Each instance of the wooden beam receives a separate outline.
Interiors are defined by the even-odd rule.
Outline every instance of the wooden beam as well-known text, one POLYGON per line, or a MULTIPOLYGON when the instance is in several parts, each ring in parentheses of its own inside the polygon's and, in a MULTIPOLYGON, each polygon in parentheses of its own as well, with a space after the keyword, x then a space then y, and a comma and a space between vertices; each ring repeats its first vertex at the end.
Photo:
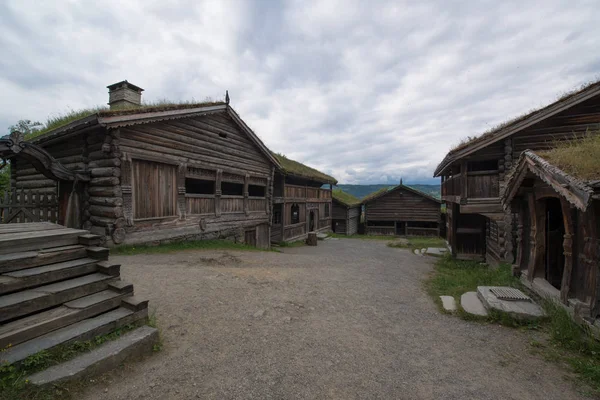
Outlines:
POLYGON ((573 237, 574 233, 572 209, 568 201, 562 198, 560 199, 563 217, 563 222, 565 231, 563 243, 564 263, 563 275, 561 284, 560 297, 564 304, 568 304, 568 297, 570 290, 572 278, 573 260, 573 237))

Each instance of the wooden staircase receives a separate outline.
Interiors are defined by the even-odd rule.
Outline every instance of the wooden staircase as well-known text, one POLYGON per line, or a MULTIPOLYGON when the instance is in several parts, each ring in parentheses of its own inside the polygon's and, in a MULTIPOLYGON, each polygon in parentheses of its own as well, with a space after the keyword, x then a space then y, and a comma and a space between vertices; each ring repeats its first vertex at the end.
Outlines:
POLYGON ((108 260, 109 250, 98 246, 101 241, 100 237, 83 230, 71 229, 47 222, 39 223, 9 224, 0 225, 0 350, 0 363, 15 364, 40 351, 75 342, 89 340, 99 335, 104 335, 126 325, 145 321, 148 316, 147 301, 140 301, 133 296, 133 286, 120 280, 120 266, 108 260))

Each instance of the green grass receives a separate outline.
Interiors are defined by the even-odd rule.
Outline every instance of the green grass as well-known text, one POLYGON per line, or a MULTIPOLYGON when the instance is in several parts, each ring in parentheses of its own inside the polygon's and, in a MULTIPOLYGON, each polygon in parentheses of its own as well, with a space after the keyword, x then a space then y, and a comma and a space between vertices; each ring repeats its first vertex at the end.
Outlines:
POLYGON ((306 245, 306 244, 305 240, 296 240, 298 241, 288 242, 282 242, 278 244, 279 247, 284 248, 288 248, 301 247, 306 245))
POLYGON ((27 377, 37 372, 72 359, 81 354, 90 351, 106 342, 111 341, 136 328, 140 324, 130 324, 115 330, 110 334, 98 336, 91 340, 73 343, 68 345, 58 346, 47 351, 41 351, 28 357, 16 365, 0 364, 0 399, 37 399, 42 400, 71 399, 75 388, 82 383, 77 381, 63 385, 55 385, 49 388, 38 388, 29 384, 27 377))
POLYGON ((343 191, 343 190, 338 188, 333 190, 332 195, 334 199, 339 201, 344 204, 351 207, 354 206, 358 206, 361 202, 360 200, 351 194, 343 191))
POLYGON ((540 156, 550 163, 560 168, 567 173, 580 179, 587 180, 595 180, 600 179, 600 132, 587 132, 584 138, 575 138, 554 143, 553 148, 547 151, 537 152, 540 156))
POLYGON ((117 246, 111 249, 111 254, 116 255, 156 254, 167 253, 189 250, 232 250, 255 251, 268 251, 248 245, 237 243, 225 240, 200 240, 198 241, 185 241, 168 243, 156 245, 150 245, 146 244, 138 245, 125 245, 117 246))
POLYGON ((279 153, 271 152, 272 154, 277 160, 282 167, 285 173, 314 180, 314 181, 326 183, 336 184, 338 182, 335 178, 310 167, 299 162, 288 158, 284 155, 279 153))
POLYGON ((420 249, 432 247, 437 248, 446 248, 446 243, 445 239, 438 237, 422 237, 414 236, 412 237, 406 237, 409 243, 407 245, 397 242, 393 242, 388 243, 388 247, 403 248, 420 249))
POLYGON ((385 240, 389 241, 394 239, 397 236, 371 235, 356 234, 352 235, 345 235, 333 233, 331 233, 329 237, 338 238, 363 239, 366 240, 385 240))
MULTIPOLYGON (((542 300, 541 303, 547 314, 547 318, 532 322, 519 321, 504 313, 494 312, 487 317, 473 317, 460 309, 455 314, 464 319, 490 323, 498 323, 506 326, 533 329, 539 332, 545 339, 536 339, 530 340, 531 354, 539 354, 547 360, 569 366, 578 376, 582 380, 589 384, 595 395, 600 394, 600 342, 593 337, 588 329, 576 323, 562 306, 551 301, 542 300)), ((425 282, 426 289, 440 309, 444 312, 439 295, 446 295, 453 296, 459 305, 461 295, 469 291, 476 291, 477 286, 509 286, 526 290, 517 278, 512 275, 511 266, 505 263, 494 269, 476 262, 454 260, 449 255, 437 261, 434 271, 425 282)))

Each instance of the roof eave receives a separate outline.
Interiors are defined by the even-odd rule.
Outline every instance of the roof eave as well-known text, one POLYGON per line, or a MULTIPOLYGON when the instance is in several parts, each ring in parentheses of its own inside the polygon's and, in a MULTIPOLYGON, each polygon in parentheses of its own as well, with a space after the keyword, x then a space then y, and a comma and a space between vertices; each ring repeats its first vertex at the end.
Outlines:
POLYGON ((97 125, 99 125, 98 116, 96 113, 91 115, 80 119, 54 129, 32 139, 30 142, 36 144, 40 144, 69 135, 76 133, 81 130, 87 128, 97 125))
POLYGON ((449 152, 442 161, 434 173, 434 177, 438 176, 453 162, 498 141, 503 139, 559 113, 582 102, 590 99, 600 94, 600 85, 588 90, 584 90, 561 102, 560 100, 547 106, 538 112, 535 112, 528 117, 513 124, 509 125, 490 135, 490 137, 473 143, 463 148, 456 151, 455 153, 449 152))

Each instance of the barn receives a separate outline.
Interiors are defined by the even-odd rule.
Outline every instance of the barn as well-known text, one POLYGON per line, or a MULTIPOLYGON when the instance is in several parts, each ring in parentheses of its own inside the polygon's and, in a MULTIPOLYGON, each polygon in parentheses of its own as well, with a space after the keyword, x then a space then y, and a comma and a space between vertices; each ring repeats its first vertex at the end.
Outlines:
MULTIPOLYGON (((68 199, 78 202, 78 218, 72 224, 103 236, 108 244, 155 242, 177 239, 203 239, 226 238, 265 248, 270 246, 270 227, 274 175, 282 169, 279 162, 227 102, 212 102, 192 104, 168 104, 147 107, 141 104, 142 89, 125 81, 108 86, 110 110, 99 110, 50 131, 32 140, 69 169, 90 173, 89 182, 77 181, 57 183, 41 174, 28 160, 15 159, 12 164, 11 187, 35 193, 58 196, 56 207, 65 207, 68 199)), ((59 209, 57 214, 64 217, 65 211, 59 209)))
POLYGON ((333 200, 332 227, 332 231, 337 234, 349 235, 353 235, 357 233, 360 220, 362 206, 360 200, 350 194, 345 192, 340 189, 335 189, 332 194, 333 200))
POLYGON ((291 242, 306 239, 309 232, 327 232, 331 230, 332 192, 332 185, 337 183, 336 179, 322 172, 280 154, 272 153, 279 165, 275 173, 274 183, 273 210, 271 232, 271 241, 274 243, 291 242))
POLYGON ((442 201, 402 184, 390 189, 384 188, 368 196, 363 199, 365 219, 365 231, 367 235, 404 235, 439 236, 442 201))

